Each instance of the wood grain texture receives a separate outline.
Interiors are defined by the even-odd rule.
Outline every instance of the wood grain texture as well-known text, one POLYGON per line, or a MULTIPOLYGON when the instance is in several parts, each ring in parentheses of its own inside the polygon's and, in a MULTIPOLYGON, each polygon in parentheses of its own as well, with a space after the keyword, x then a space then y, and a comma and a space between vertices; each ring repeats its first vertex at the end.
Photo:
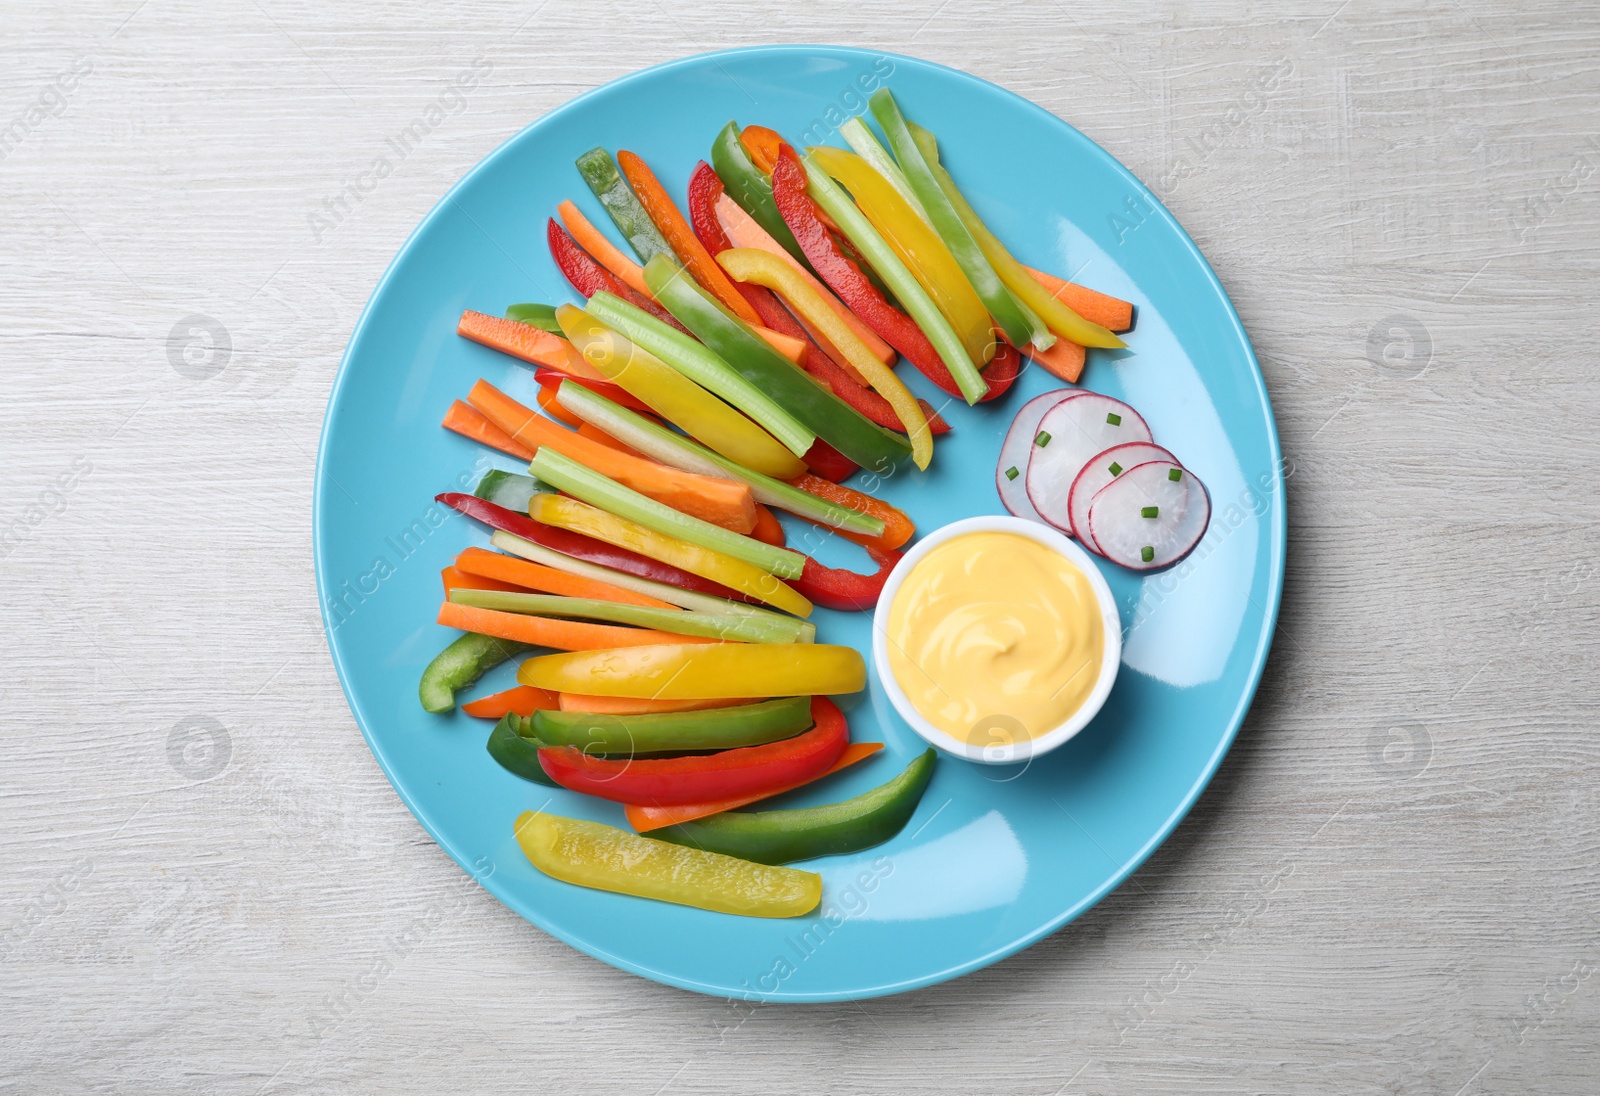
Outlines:
POLYGON ((0 32, 0 121, 48 108, 1 162, 0 529, 25 525, 0 564, 5 760, 0 776, 0 1090, 19 1093, 628 1092, 1591 1094, 1600 1065, 1600 744, 1596 339, 1595 278, 1600 271, 1600 16, 1577 5, 1461 3, 985 3, 733 4, 329 5, 118 0, 58 11, 12 4, 0 32), (716 47, 820 39, 922 55, 1008 86, 1078 126, 1151 184, 1201 245, 1234 298, 1260 354, 1290 458, 1291 559, 1281 629, 1256 706, 1217 780, 1171 841, 1100 907, 1024 954, 957 982, 891 1000, 745 1012, 618 973, 538 933, 464 879, 400 804, 357 734, 326 654, 313 588, 309 525, 317 433, 338 359, 366 296, 408 232, 455 179, 527 122, 581 91, 645 65, 716 47), (494 70, 454 115, 331 228, 307 223, 446 82, 482 56, 494 70), (168 334, 191 313, 215 319, 232 341, 226 370, 200 381, 172 367, 168 334))

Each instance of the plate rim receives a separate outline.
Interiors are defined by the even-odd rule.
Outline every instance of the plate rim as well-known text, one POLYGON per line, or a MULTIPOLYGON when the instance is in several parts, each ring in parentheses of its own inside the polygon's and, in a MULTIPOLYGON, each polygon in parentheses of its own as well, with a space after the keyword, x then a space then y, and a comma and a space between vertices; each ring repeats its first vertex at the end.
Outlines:
POLYGON ((693 54, 626 73, 572 97, 532 120, 467 169, 412 228, 375 284, 346 343, 325 407, 314 470, 311 534, 316 591, 325 640, 343 694, 365 742, 396 794, 438 847, 501 904, 543 932, 581 952, 618 969, 666 985, 711 996, 768 1003, 822 1003, 872 999, 936 985, 988 967, 1035 944, 1077 918, 1126 882, 1175 831, 1208 787, 1234 743, 1258 691, 1275 637, 1286 571, 1287 503, 1282 451, 1276 417, 1256 352, 1235 306, 1206 256, 1162 201, 1124 163, 1070 123, 1010 89, 954 67, 892 51, 819 43, 793 43, 731 48, 693 54), (1152 836, 1101 885, 1055 917, 984 954, 916 977, 854 990, 752 992, 696 981, 638 963, 548 924, 492 882, 493 871, 483 876, 439 833, 429 814, 399 783, 382 748, 369 731, 367 716, 353 692, 347 668, 335 642, 328 607, 332 593, 324 557, 327 456, 337 405, 350 373, 351 361, 380 299, 422 233, 454 203, 455 194, 534 130, 594 98, 676 69, 718 63, 722 58, 819 52, 856 58, 880 58, 934 70, 986 92, 996 92, 1076 136, 1112 165, 1170 227, 1201 267, 1242 346, 1266 420, 1268 449, 1272 462, 1269 556, 1270 576, 1265 622, 1246 682, 1218 745, 1185 795, 1152 836))

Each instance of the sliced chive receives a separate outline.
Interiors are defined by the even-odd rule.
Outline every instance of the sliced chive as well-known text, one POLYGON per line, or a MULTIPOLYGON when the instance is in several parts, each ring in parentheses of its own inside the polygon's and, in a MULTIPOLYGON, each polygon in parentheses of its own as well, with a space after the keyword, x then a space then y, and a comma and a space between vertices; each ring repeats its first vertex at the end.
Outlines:
POLYGON ((1005 474, 1008 480, 1014 480, 1019 475, 1019 471, 1014 465, 1006 469, 1004 474, 1005 474))
POLYGON ((1152 562, 1154 555, 1154 551, 1153 546, 1144 546, 1141 550, 1141 559, 1145 562, 1152 562))
POLYGON ((1108 469, 1113 476, 1117 476, 1121 474, 1122 470, 1122 466, 1115 461, 1110 464, 1108 469))
POLYGON ((1173 468, 1169 470, 1168 477, 1170 481, 1177 482, 1181 480, 1182 476, 1182 470, 1177 468, 1173 468))
POLYGON ((1159 506, 1147 506, 1142 508, 1141 515, 1144 518, 1151 519, 1159 517, 1159 506))
POLYGON ((1034 440, 1035 445, 1039 447, 1044 447, 1048 445, 1051 439, 1051 435, 1045 431, 1040 431, 1036 436, 1034 440))
POLYGON ((1112 425, 1120 425, 1122 420, 1119 414, 1113 412, 1107 414, 1106 421, 1112 425))

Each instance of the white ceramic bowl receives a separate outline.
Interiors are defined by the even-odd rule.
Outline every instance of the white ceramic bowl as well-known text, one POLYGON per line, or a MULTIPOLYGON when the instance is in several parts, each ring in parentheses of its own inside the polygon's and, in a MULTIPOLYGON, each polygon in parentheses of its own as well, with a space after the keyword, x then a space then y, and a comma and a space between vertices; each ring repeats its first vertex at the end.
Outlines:
POLYGON ((872 651, 880 682, 898 713, 922 738, 941 751, 971 761, 987 764, 1016 764, 1051 751, 1077 734, 1100 710, 1110 692, 1120 666, 1122 639, 1120 615, 1109 587, 1090 555, 1064 534, 1035 522, 1007 515, 989 515, 965 519, 943 526, 918 542, 896 565, 885 584, 874 613, 872 651), (986 741, 962 741, 932 723, 916 710, 896 679, 887 656, 887 627, 890 610, 907 574, 934 548, 954 538, 983 531, 1013 533, 1043 544, 1074 563, 1088 577, 1101 611, 1104 645, 1100 673, 1088 698, 1065 722, 1044 734, 1027 739, 1010 731, 1001 718, 994 726, 980 729, 986 741))

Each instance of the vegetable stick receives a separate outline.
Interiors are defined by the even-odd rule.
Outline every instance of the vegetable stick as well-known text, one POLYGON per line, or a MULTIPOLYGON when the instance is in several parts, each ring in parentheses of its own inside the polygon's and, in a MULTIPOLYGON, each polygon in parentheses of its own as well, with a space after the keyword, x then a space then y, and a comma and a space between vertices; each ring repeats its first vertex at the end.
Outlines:
POLYGON ((755 505, 748 486, 733 481, 686 472, 640 457, 628 456, 554 424, 480 379, 468 395, 472 406, 531 453, 529 461, 545 446, 669 507, 738 533, 749 533, 757 523, 755 505))
POLYGON ((767 643, 792 643, 797 641, 802 621, 773 622, 745 616, 717 615, 683 611, 674 607, 659 609, 620 604, 616 602, 519 591, 458 590, 448 599, 456 604, 534 617, 570 618, 641 627, 683 636, 742 642, 767 643))
POLYGON ((1025 272, 1037 281, 1057 299, 1091 323, 1098 324, 1115 333, 1127 332, 1133 325, 1133 304, 1075 283, 1068 282, 1048 273, 1024 266, 1025 272))
POLYGON ((759 318, 750 305, 734 287, 706 250, 653 172, 641 158, 628 150, 619 150, 616 157, 619 166, 648 215, 692 276, 725 306, 748 324, 759 324, 759 318))
POLYGON ((752 329, 775 350, 794 364, 799 365, 806 346, 805 341, 781 333, 770 328, 754 324, 752 329))
MULTIPOLYGON (((851 311, 824 285, 780 245, 732 199, 725 194, 716 201, 717 216, 734 247, 764 250, 783 258, 807 279, 829 305, 885 365, 892 365, 897 353, 851 311)), ((865 385, 865 378, 858 378, 865 385)))
POLYGON ((558 382, 541 382, 537 396, 537 401, 542 409, 555 419, 575 428, 579 425, 581 420, 562 407, 557 396, 559 386, 558 382))
POLYGON ((648 298, 654 298, 645 285, 641 266, 628 258, 599 230, 588 220, 571 200, 563 200, 557 210, 563 225, 576 242, 604 267, 635 291, 648 298))
POLYGON ((443 427, 470 439, 489 446, 509 455, 525 461, 532 460, 534 452, 492 422, 480 412, 463 401, 455 400, 440 423, 443 427))
POLYGON ((644 457, 644 455, 601 429, 584 421, 578 428, 579 434, 596 442, 635 456, 644 457))
POLYGON ((735 797, 715 802, 672 806, 647 806, 630 804, 625 806, 625 815, 635 831, 641 833, 731 810, 796 789, 839 771, 870 756, 883 748, 883 742, 850 743, 836 762, 824 772, 812 778, 760 795, 735 797))
POLYGON ((672 700, 599 696, 564 692, 559 694, 559 710, 599 714, 622 715, 670 713, 747 705, 757 701, 749 699, 733 698, 672 700))
POLYGON ((604 379, 593 366, 588 365, 566 339, 525 323, 465 310, 458 324, 457 333, 478 343, 533 364, 551 368, 572 376, 588 379, 604 379))
POLYGON ((464 703, 460 707, 464 713, 474 717, 497 720, 508 713, 525 717, 531 716, 534 711, 554 709, 558 706, 559 695, 536 687, 519 685, 507 690, 464 703))
POLYGON ((519 586, 490 577, 465 572, 455 566, 448 566, 440 570, 445 599, 448 600, 452 589, 480 589, 505 592, 519 590, 519 586))
POLYGON ((904 512, 884 501, 846 486, 807 473, 789 482, 794 486, 827 501, 833 502, 879 519, 884 523, 884 530, 880 535, 874 536, 846 529, 836 530, 844 537, 859 544, 891 551, 901 548, 915 533, 915 526, 904 512))
POLYGON ((649 608, 673 609, 678 607, 667 602, 596 579, 570 573, 529 561, 474 547, 463 550, 457 557, 454 570, 463 574, 497 581, 500 585, 486 588, 495 589, 530 589, 566 596, 603 600, 649 608))
POLYGON ((1028 355, 1051 374, 1069 383, 1076 383, 1081 375, 1085 362, 1086 348, 1061 337, 1048 351, 1041 351, 1031 345, 1027 351, 1028 355))
POLYGON ((568 651, 592 651, 616 648, 670 644, 695 644, 720 642, 709 638, 685 636, 648 629, 584 623, 476 608, 445 601, 441 603, 437 618, 440 625, 511 641, 568 651))
POLYGON ((781 547, 786 544, 786 536, 781 524, 771 510, 766 506, 757 504, 756 509, 757 516, 755 526, 749 535, 768 544, 781 547))
POLYGON ((535 380, 542 385, 553 385, 558 386, 564 381, 571 381, 641 414, 655 416, 650 407, 620 386, 609 381, 570 377, 556 371, 541 368, 534 371, 535 380))

